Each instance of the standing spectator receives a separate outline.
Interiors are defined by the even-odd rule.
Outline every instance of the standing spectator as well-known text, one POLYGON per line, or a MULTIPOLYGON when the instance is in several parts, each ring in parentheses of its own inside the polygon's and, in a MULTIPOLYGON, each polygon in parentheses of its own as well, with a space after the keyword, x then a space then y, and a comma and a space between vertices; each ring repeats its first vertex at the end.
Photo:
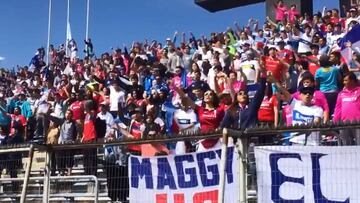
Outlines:
POLYGON ((282 22, 285 18, 286 20, 287 9, 286 5, 285 5, 283 0, 279 0, 276 2, 278 3, 274 5, 275 7, 275 20, 278 22, 282 22))
POLYGON ((319 60, 321 55, 319 53, 319 46, 316 44, 312 44, 310 47, 311 51, 311 55, 307 56, 306 60, 307 59, 309 63, 309 70, 313 76, 314 74, 315 76, 316 70, 320 68, 320 65, 319 60))
MULTIPOLYGON (((360 121, 360 90, 357 79, 355 74, 350 72, 345 75, 343 80, 344 88, 339 94, 337 99, 336 104, 334 115, 334 122, 340 122, 340 121, 344 122, 349 121, 360 121)), ((353 144, 360 145, 360 129, 355 129, 347 128, 349 129, 340 130, 339 139, 339 145, 355 145, 353 144)))
MULTIPOLYGON (((141 126, 143 125, 143 110, 139 108, 135 108, 131 113, 131 117, 132 119, 130 123, 129 130, 129 134, 126 136, 129 138, 135 140, 141 139, 142 134, 142 130, 141 126)), ((128 150, 130 154, 137 155, 141 155, 141 147, 140 145, 130 144, 128 146, 128 150)))
MULTIPOLYGON (((182 135, 182 134, 195 133, 197 129, 196 125, 197 123, 197 116, 193 109, 192 110, 188 104, 188 103, 187 99, 182 99, 180 109, 177 109, 174 113, 173 131, 174 133, 182 135)), ((175 153, 178 154, 184 154, 188 151, 186 146, 186 142, 184 141, 178 141, 176 144, 175 153)))
MULTIPOLYGON (((123 149, 119 146, 108 145, 105 147, 104 156, 105 156, 104 161, 104 166, 106 174, 107 185, 108 189, 108 195, 112 201, 116 201, 127 202, 127 198, 129 194, 129 180, 128 176, 127 157, 123 149)), ((117 136, 114 134, 110 134, 112 135, 107 136, 105 142, 113 142, 117 140, 121 140, 122 138, 121 136, 117 136)))
POLYGON ((239 69, 235 70, 236 71, 237 71, 238 80, 240 80, 242 75, 240 71, 242 71, 245 75, 247 80, 247 84, 250 85, 257 83, 259 76, 260 70, 260 66, 258 60, 255 60, 255 56, 254 55, 251 51, 247 51, 245 54, 246 56, 246 60, 241 63, 239 69))
MULTIPOLYGON (((100 104, 100 111, 97 115, 97 119, 99 119, 105 124, 101 130, 100 128, 101 134, 98 129, 97 133, 98 137, 99 138, 104 138, 107 133, 109 133, 114 123, 114 119, 112 114, 109 112, 108 111, 108 104, 104 102, 100 104)), ((99 129, 99 127, 96 128, 99 129)))
POLYGON ((119 83, 117 81, 113 81, 111 86, 110 87, 110 113, 114 116, 112 117, 116 116, 118 111, 122 111, 125 104, 125 95, 124 91, 121 90, 120 87, 119 83))
POLYGON ((78 91, 80 92, 75 93, 75 101, 70 105, 69 110, 71 110, 73 115, 73 120, 75 121, 76 125, 77 136, 76 140, 81 140, 82 135, 83 131, 84 119, 85 115, 84 114, 85 109, 84 108, 84 102, 83 97, 84 99, 84 92, 82 91, 78 91))
POLYGON ((321 56, 319 61, 320 63, 321 68, 318 69, 315 74, 315 80, 321 92, 323 92, 327 100, 329 106, 330 116, 331 116, 334 111, 337 96, 341 79, 340 71, 339 68, 337 68, 331 65, 328 56, 321 56))
POLYGON ((288 72, 289 64, 288 64, 283 60, 278 58, 277 55, 277 48, 273 46, 269 48, 269 56, 264 56, 262 60, 263 63, 267 71, 270 71, 275 78, 277 80, 281 82, 286 82, 286 77, 288 76, 288 72))
POLYGON ((260 125, 265 126, 273 127, 277 127, 279 122, 279 113, 277 95, 273 94, 271 84, 267 83, 267 85, 265 91, 265 95, 258 111, 258 119, 260 123, 260 125))
POLYGON ((290 7, 290 8, 287 13, 288 13, 288 19, 291 24, 294 24, 298 18, 300 14, 301 13, 297 10, 296 5, 297 4, 292 4, 290 7))
MULTIPOLYGON (((96 115, 95 110, 93 110, 92 105, 91 106, 89 102, 85 105, 85 116, 83 130, 83 135, 81 141, 83 143, 92 143, 96 141, 97 140, 96 127, 95 129, 96 115)), ((96 148, 92 148, 88 149, 83 149, 83 156, 84 162, 85 174, 90 175, 96 175, 97 167, 97 153, 96 148)))
POLYGON ((23 136, 22 140, 26 140, 27 136, 26 131, 27 122, 25 117, 21 114, 21 110, 20 107, 15 107, 14 112, 15 113, 10 115, 11 119, 10 136, 11 136, 15 135, 16 129, 19 125, 21 125, 23 129, 22 129, 21 133, 22 131, 24 138, 23 136))
POLYGON ((219 126, 222 128, 226 127, 227 128, 232 128, 244 130, 247 128, 252 127, 256 125, 258 121, 258 110, 259 110, 264 97, 266 79, 261 77, 260 81, 260 88, 256 93, 251 103, 249 100, 248 93, 245 89, 241 89, 239 92, 235 93, 235 100, 230 108, 226 112, 224 118, 219 126))
POLYGON ((85 46, 86 44, 84 51, 86 57, 92 58, 94 55, 93 45, 91 39, 89 38, 86 40, 84 40, 85 46))
MULTIPOLYGON (((196 105, 194 101, 187 97, 190 107, 195 110, 199 117, 200 129, 200 133, 208 133, 213 131, 219 127, 225 113, 223 107, 219 107, 219 99, 214 90, 209 90, 204 93, 204 100, 203 105, 200 106, 196 105)), ((215 138, 210 139, 204 139, 199 141, 198 151, 203 151, 211 148, 220 146, 219 139, 215 138)), ((178 87, 176 87, 176 90, 180 96, 181 100, 186 97, 185 93, 178 87)))
POLYGON ((304 32, 301 36, 299 43, 299 45, 297 51, 300 54, 306 54, 306 55, 310 54, 311 51, 310 46, 312 42, 314 32, 313 32, 311 27, 309 25, 305 25, 304 32))
POLYGON ((22 92, 17 96, 19 96, 19 100, 17 101, 15 105, 19 107, 20 107, 21 111, 21 114, 27 119, 28 119, 32 116, 32 112, 30 103, 27 101, 26 96, 24 92, 22 92))
MULTIPOLYGON (((314 87, 302 87, 300 90, 300 96, 301 100, 294 99, 291 95, 280 83, 273 79, 270 80, 275 83, 277 89, 282 93, 284 101, 288 102, 290 104, 292 113, 292 125, 309 124, 314 123, 318 125, 323 117, 323 112, 321 108, 312 104, 313 95, 315 91, 314 87)), ((319 132, 313 132, 309 135, 305 135, 305 134, 293 136, 290 140, 294 145, 316 145, 314 146, 320 145, 320 136, 319 132)))
MULTIPOLYGON (((328 122, 330 118, 329 109, 329 108, 325 95, 321 91, 317 90, 314 91, 312 103, 316 106, 321 107, 324 113, 324 120, 323 118, 324 123, 328 122)), ((307 73, 306 72, 303 76, 299 86, 302 87, 314 87, 315 89, 315 82, 314 78, 311 74, 307 73)), ((301 100, 301 94, 298 90, 297 92, 293 94, 293 98, 298 99, 296 100, 301 100)))

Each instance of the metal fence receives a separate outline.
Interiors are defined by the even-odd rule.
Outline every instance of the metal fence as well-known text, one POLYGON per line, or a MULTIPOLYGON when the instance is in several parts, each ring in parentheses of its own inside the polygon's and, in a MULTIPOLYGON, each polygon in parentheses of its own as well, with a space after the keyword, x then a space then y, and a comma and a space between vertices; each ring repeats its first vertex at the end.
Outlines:
MULTIPOLYGON (((123 150, 123 147, 132 144, 163 143, 169 144, 181 141, 193 141, 208 138, 222 138, 222 152, 221 161, 226 162, 227 139, 232 138, 237 141, 235 146, 240 158, 237 163, 239 167, 239 202, 257 202, 257 192, 255 162, 253 151, 253 146, 274 145, 279 145, 283 142, 281 134, 292 132, 308 134, 316 131, 326 134, 333 131, 335 135, 338 130, 360 128, 360 123, 341 123, 336 125, 331 123, 322 125, 303 126, 271 128, 264 126, 243 131, 227 129, 212 133, 199 135, 187 134, 180 136, 166 136, 141 140, 124 140, 107 143, 102 142, 83 144, 57 145, 52 146, 33 144, 18 146, 7 146, 0 148, 0 167, 2 174, 0 181, 0 201, 17 202, 27 202, 32 201, 36 202, 67 201, 71 202, 84 201, 104 202, 113 201, 127 202, 129 194, 129 175, 126 161, 127 155, 123 157, 109 156, 107 150, 123 150)), ((224 202, 224 196, 228 195, 224 187, 225 177, 225 163, 220 163, 218 202, 224 202)), ((337 143, 333 140, 329 141, 324 140, 322 145, 333 145, 337 143)))

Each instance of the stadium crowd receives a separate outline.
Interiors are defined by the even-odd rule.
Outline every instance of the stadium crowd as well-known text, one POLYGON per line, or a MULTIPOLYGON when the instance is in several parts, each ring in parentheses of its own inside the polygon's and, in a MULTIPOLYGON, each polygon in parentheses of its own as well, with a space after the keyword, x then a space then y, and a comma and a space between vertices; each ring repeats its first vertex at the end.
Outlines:
MULTIPOLYGON (((360 73, 360 57, 358 49, 353 48, 349 61, 341 55, 342 46, 337 43, 352 29, 358 26, 360 18, 356 7, 346 11, 346 18, 339 17, 339 9, 326 9, 321 13, 301 15, 294 4, 288 8, 281 0, 275 5, 276 15, 274 21, 268 17, 262 26, 258 20, 249 19, 247 26, 242 27, 237 23, 223 32, 212 32, 209 37, 203 36, 196 38, 194 34, 175 33, 173 38, 167 38, 164 44, 157 41, 134 42, 131 47, 118 48, 96 57, 91 39, 85 39, 85 58, 79 58, 77 43, 73 39, 66 45, 61 45, 57 48, 50 46, 49 64, 45 63, 45 50, 40 48, 28 67, 21 67, 18 71, 0 70, 0 101, 1 105, 0 124, 0 144, 8 144, 42 140, 49 144, 89 143, 103 139, 107 141, 148 138, 162 135, 175 136, 190 133, 208 133, 225 127, 243 130, 252 127, 260 125, 272 126, 305 124, 360 120, 360 90, 358 84, 360 73)), ((120 165, 126 165, 126 157, 119 159, 119 153, 122 157, 125 151, 135 155, 149 156, 173 153, 179 154, 194 151, 200 151, 219 146, 221 139, 203 139, 196 142, 179 142, 174 145, 160 144, 129 145, 124 149, 109 147, 105 150, 105 154, 114 160, 120 160, 120 165)), ((320 145, 323 139, 337 139, 339 145, 360 145, 360 129, 348 129, 339 131, 338 136, 324 135, 314 131, 306 140, 304 135, 274 135, 258 142, 263 143, 275 143, 299 145, 320 145)), ((70 174, 73 162, 66 159, 74 154, 68 151, 62 151, 54 155, 55 167, 62 174, 70 174)), ((96 150, 84 150, 84 164, 87 174, 96 174, 92 166, 96 163, 96 150)), ((345 42, 347 48, 353 47, 350 42, 345 42)))

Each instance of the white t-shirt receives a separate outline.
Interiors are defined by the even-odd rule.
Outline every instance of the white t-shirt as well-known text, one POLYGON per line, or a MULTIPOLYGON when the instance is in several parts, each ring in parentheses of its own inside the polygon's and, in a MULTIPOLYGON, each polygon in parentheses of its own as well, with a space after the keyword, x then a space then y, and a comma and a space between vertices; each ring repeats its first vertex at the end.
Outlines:
POLYGON ((301 40, 299 41, 298 52, 299 53, 303 53, 310 52, 311 50, 309 44, 313 43, 312 42, 312 37, 307 36, 306 32, 305 34, 304 32, 301 36, 301 40), (302 41, 306 41, 305 43, 302 41))
MULTIPOLYGON (((174 120, 179 129, 180 130, 188 127, 192 124, 194 124, 197 122, 197 118, 195 113, 194 110, 190 109, 186 112, 181 109, 179 109, 174 112, 174 120)), ((178 141, 176 144, 175 150, 175 154, 179 155, 181 154, 185 154, 186 152, 186 146, 184 141, 178 141)), ((193 127, 186 130, 186 133, 194 133, 196 129, 196 125, 193 126, 193 127)))
MULTIPOLYGON (((175 122, 180 130, 188 127, 192 124, 194 124, 197 122, 197 118, 195 113, 194 110, 190 109, 186 112, 181 109, 179 109, 174 112, 174 118, 175 122)), ((185 132, 194 133, 195 127, 195 126, 187 130, 185 132)))
POLYGON ((104 114, 101 112, 97 114, 97 118, 98 116, 101 120, 105 120, 107 128, 107 132, 109 131, 114 123, 114 119, 112 115, 108 112, 107 112, 104 114))
MULTIPOLYGON (((252 60, 248 61, 248 60, 240 64, 240 68, 241 67, 243 72, 246 76, 248 81, 253 81, 251 82, 249 83, 254 83, 252 82, 255 81, 256 74, 256 70, 260 70, 259 62, 256 60, 252 60)), ((238 76, 238 80, 240 80, 241 75, 239 71, 237 74, 238 76)))
POLYGON ((116 91, 113 86, 110 86, 110 111, 116 111, 120 110, 118 108, 118 103, 121 103, 122 106, 125 102, 125 93, 122 91, 116 91))
MULTIPOLYGON (((301 124, 309 124, 313 123, 316 118, 322 118, 323 116, 323 111, 321 107, 313 105, 311 106, 307 106, 302 103, 304 102, 294 99, 293 98, 290 104, 292 111, 292 125, 301 124)), ((320 144, 320 136, 319 132, 313 132, 308 136, 306 145, 311 145, 316 146, 320 144)), ((290 139, 290 142, 303 145, 305 144, 305 134, 301 134, 303 135, 297 135, 290 139)))

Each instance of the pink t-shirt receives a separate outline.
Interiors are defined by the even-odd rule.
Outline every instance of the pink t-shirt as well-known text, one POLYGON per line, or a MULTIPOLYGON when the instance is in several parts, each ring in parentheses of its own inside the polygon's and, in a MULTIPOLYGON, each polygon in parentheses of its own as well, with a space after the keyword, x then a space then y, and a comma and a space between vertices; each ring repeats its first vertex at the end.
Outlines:
POLYGON ((295 19, 297 15, 298 17, 300 15, 299 11, 290 9, 288 12, 288 15, 290 23, 293 23, 291 24, 295 23, 295 19))
POLYGON ((335 108, 334 115, 334 121, 337 122, 340 120, 343 121, 349 121, 360 120, 360 87, 356 87, 356 88, 350 90, 345 88, 338 94, 338 96, 335 108))
POLYGON ((277 6, 276 9, 275 14, 276 18, 275 16, 276 21, 282 21, 284 20, 286 16, 287 8, 284 4, 283 6, 279 7, 281 6, 277 6))

